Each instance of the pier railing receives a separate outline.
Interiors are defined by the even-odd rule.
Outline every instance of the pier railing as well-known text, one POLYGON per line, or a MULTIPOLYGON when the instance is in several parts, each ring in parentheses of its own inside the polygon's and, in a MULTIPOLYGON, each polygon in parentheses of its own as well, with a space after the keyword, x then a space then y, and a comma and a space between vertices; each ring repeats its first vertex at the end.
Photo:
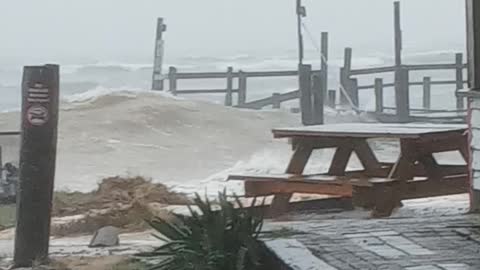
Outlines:
POLYGON ((459 53, 455 54, 455 61, 451 63, 409 65, 405 64, 381 67, 376 67, 356 69, 352 69, 352 48, 346 48, 344 55, 344 65, 340 70, 340 81, 344 89, 341 93, 341 103, 345 104, 351 102, 353 107, 361 107, 359 96, 361 91, 367 90, 374 91, 375 101, 375 109, 373 113, 380 114, 384 114, 386 110, 395 110, 396 119, 401 122, 409 121, 412 113, 460 113, 465 111, 464 97, 456 94, 456 110, 438 109, 432 109, 432 102, 431 98, 432 86, 445 85, 452 85, 452 93, 456 93, 464 88, 467 81, 464 77, 464 70, 468 67, 463 61, 463 54, 459 53), (424 76, 422 80, 411 80, 410 72, 421 71, 436 71, 450 71, 455 74, 455 79, 449 80, 436 80, 429 76, 424 76), (422 108, 412 108, 410 102, 411 86, 422 86, 422 108), (384 90, 387 88, 394 88, 395 96, 395 107, 388 107, 384 105, 384 90), (366 75, 374 77, 372 83, 360 85, 357 78, 366 75), (379 77, 385 73, 393 73, 394 80, 385 82, 383 78, 379 77), (349 96, 350 102, 346 96, 349 96))
MULTIPOLYGON (((233 67, 228 67, 227 72, 209 72, 187 73, 181 73, 174 67, 170 67, 167 77, 168 81, 168 89, 171 94, 176 95, 203 94, 225 94, 225 106, 234 106, 242 108, 259 109, 269 106, 273 106, 273 108, 279 108, 282 102, 298 99, 301 96, 299 90, 297 89, 282 93, 274 93, 269 97, 247 101, 248 87, 248 80, 251 78, 299 77, 299 70, 273 71, 241 71, 243 70, 234 71, 233 67), (220 89, 178 89, 178 82, 181 80, 193 80, 196 79, 225 79, 225 87, 220 89), (236 97, 236 102, 234 102, 234 94, 236 97)), ((310 76, 318 75, 323 78, 323 72, 319 70, 311 70, 310 76)))

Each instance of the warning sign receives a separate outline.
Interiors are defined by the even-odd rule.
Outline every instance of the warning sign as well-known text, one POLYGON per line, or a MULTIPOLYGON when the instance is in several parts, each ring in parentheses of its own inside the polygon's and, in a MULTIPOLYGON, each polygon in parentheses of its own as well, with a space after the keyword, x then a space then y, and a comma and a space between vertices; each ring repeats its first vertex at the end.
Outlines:
POLYGON ((34 105, 27 109, 27 119, 29 123, 35 126, 41 126, 48 122, 49 117, 47 108, 41 105, 34 105))
POLYGON ((48 89, 42 84, 36 83, 33 87, 29 88, 28 91, 27 101, 31 103, 47 103, 50 101, 49 98, 49 89, 48 89))

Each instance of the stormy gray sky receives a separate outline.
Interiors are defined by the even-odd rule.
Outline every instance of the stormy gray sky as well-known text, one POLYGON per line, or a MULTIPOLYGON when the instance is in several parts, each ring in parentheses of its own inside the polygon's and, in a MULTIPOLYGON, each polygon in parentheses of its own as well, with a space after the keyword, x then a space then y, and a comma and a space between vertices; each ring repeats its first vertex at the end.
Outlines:
MULTIPOLYGON (((0 0, 0 61, 17 62, 53 60, 57 62, 89 61, 93 60, 112 61, 145 62, 151 59, 156 17, 164 16, 169 28, 166 34, 167 54, 172 56, 191 55, 231 55, 253 53, 277 53, 296 48, 296 35, 294 7, 296 0, 67 0, 0 0)), ((321 31, 330 31, 332 51, 337 52, 347 45, 365 52, 391 52, 392 42, 392 0, 303 0, 308 10, 307 23, 318 38, 321 31)), ((464 0, 402 0, 402 5, 405 51, 464 49, 464 0)))

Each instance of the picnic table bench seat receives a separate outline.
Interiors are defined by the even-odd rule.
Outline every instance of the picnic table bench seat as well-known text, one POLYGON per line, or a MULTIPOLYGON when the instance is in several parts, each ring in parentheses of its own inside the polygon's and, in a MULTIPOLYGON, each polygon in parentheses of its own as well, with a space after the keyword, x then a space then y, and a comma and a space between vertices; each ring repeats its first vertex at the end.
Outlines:
MULTIPOLYGON (((334 176, 322 174, 300 175, 284 173, 285 174, 263 174, 241 175, 229 175, 228 181, 245 181, 245 197, 267 196, 279 194, 299 193, 312 194, 319 194, 343 197, 353 197, 355 193, 362 193, 364 198, 356 199, 358 206, 365 206, 369 204, 368 197, 372 197, 372 193, 376 192, 376 188, 383 190, 389 186, 394 186, 401 182, 394 179, 390 179, 383 177, 368 177, 354 174, 347 176, 334 176)), ((432 180, 427 177, 415 177, 407 181, 402 195, 402 199, 410 199, 421 198, 427 196, 434 196, 460 194, 468 192, 468 181, 463 181, 463 185, 459 184, 467 175, 462 173, 454 175, 446 176, 441 179, 432 180)))
POLYGON ((364 186, 369 186, 370 184, 367 178, 355 178, 344 176, 314 175, 277 174, 265 174, 261 175, 230 175, 227 180, 245 181, 245 196, 249 197, 260 196, 266 196, 284 193, 297 193, 316 194, 335 195, 343 197, 351 197, 353 185, 364 186))

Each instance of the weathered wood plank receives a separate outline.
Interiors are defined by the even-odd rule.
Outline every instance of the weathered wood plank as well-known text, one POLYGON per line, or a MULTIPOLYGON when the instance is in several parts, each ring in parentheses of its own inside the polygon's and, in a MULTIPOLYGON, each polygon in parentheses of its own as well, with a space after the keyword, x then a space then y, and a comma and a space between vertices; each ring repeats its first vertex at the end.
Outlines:
POLYGON ((431 109, 431 77, 424 77, 423 82, 423 108, 429 110, 431 109))
POLYGON ((345 175, 345 172, 352 153, 353 153, 353 145, 345 143, 341 145, 336 149, 336 150, 329 169, 328 174, 333 175, 340 176, 345 175))
POLYGON ((468 72, 469 87, 475 90, 480 89, 480 31, 477 29, 480 29, 480 2, 475 0, 466 0, 467 16, 467 46, 468 68, 469 74, 468 72))
POLYGON ((375 105, 376 103, 375 111, 378 113, 383 112, 384 107, 383 100, 384 99, 383 92, 383 79, 379 78, 376 78, 375 81, 375 105))
POLYGON ((365 138, 419 138, 423 135, 432 133, 436 136, 443 134, 456 134, 464 132, 467 130, 467 125, 463 124, 389 124, 367 123, 349 123, 347 124, 331 124, 305 127, 287 128, 278 128, 272 130, 275 138, 310 137, 330 138, 342 137, 365 138))
POLYGON ((237 106, 241 107, 246 103, 247 95, 247 77, 245 73, 241 70, 239 71, 238 84, 238 99, 237 106))
POLYGON ((341 185, 347 183, 351 183, 352 185, 365 186, 371 186, 369 180, 373 179, 373 177, 369 177, 365 175, 365 171, 357 171, 351 172, 345 176, 335 176, 323 174, 308 175, 288 174, 290 173, 280 174, 269 174, 247 175, 229 175, 227 181, 261 182, 295 182, 314 183, 337 185, 341 185))
POLYGON ((348 83, 348 87, 351 100, 354 106, 357 107, 359 106, 359 98, 358 79, 354 78, 355 79, 350 79, 348 83))
MULTIPOLYGON (((463 54, 461 53, 457 53, 455 58, 456 60, 456 92, 463 89, 464 82, 463 75, 463 54)), ((463 96, 456 95, 456 103, 457 109, 465 109, 464 98, 463 96)))
POLYGON ((281 97, 280 99, 281 94, 279 93, 273 93, 272 96, 272 107, 275 109, 280 109, 281 107, 281 97))
MULTIPOLYGON (((273 181, 267 182, 257 182, 245 181, 245 195, 248 197, 263 196, 276 195, 275 198, 285 195, 290 199, 290 194, 295 193, 317 194, 334 195, 344 197, 351 197, 352 193, 352 185, 347 183, 340 185, 329 184, 286 181, 284 182, 273 181)), ((274 202, 272 205, 276 203, 274 198, 274 202)))
POLYGON ((158 18, 157 23, 155 43, 154 56, 153 70, 152 79, 152 90, 164 90, 164 81, 162 76, 162 72, 164 52, 164 45, 163 34, 166 30, 166 26, 163 22, 163 18, 158 18))
POLYGON ((172 95, 176 95, 177 89, 177 69, 174 67, 169 67, 169 72, 168 76, 169 82, 169 90, 172 95))
POLYGON ((400 6, 400 2, 396 1, 395 3, 394 1, 394 27, 395 49, 395 65, 398 69, 402 64, 402 36, 400 6))
POLYGON ((337 91, 333 89, 329 90, 328 91, 328 106, 331 108, 335 108, 336 106, 336 93, 337 91))
POLYGON ((427 155, 420 156, 418 160, 422 164, 429 179, 434 180, 441 180, 443 176, 442 177, 442 172, 439 165, 432 154, 425 154, 427 155))
MULTIPOLYGON (((178 79, 223 79, 227 77, 227 73, 225 72, 178 72, 178 79)), ((282 71, 244 71, 245 75, 250 78, 261 77, 289 77, 298 76, 298 70, 286 70, 282 71)), ((240 72, 233 72, 232 74, 234 78, 240 77, 240 72)), ((319 72, 319 70, 315 70, 312 72, 319 72)))
POLYGON ((350 70, 350 75, 354 76, 359 75, 364 75, 382 73, 386 73, 395 71, 395 66, 387 66, 385 67, 376 67, 372 68, 354 69, 350 70))
MULTIPOLYGON (((302 174, 312 153, 313 149, 310 145, 298 144, 286 170, 286 173, 299 175, 302 174)), ((271 214, 275 215, 283 213, 288 210, 288 206, 292 193, 283 193, 285 194, 276 195, 272 201, 271 210, 271 214)))
MULTIPOLYGON (((186 90, 176 90, 175 94, 176 93, 178 95, 183 94, 181 95, 192 94, 225 94, 229 92, 225 89, 188 89, 186 90)), ((236 89, 235 89, 234 89, 230 92, 232 93, 236 93, 240 91, 236 89)))
MULTIPOLYGON (((330 195, 345 197, 351 197, 353 188, 358 187, 369 188, 376 185, 381 185, 390 183, 391 181, 379 178, 378 181, 374 181, 362 180, 362 182, 348 181, 325 182, 319 181, 288 181, 270 180, 266 179, 258 180, 245 180, 245 196, 248 197, 278 195, 286 195, 294 193, 319 194, 330 195)), ((468 189, 467 174, 457 174, 459 175, 447 176, 443 179, 435 179, 431 180, 425 179, 419 179, 407 181, 403 192, 400 196, 401 199, 407 199, 420 198, 434 196, 441 196, 466 193, 468 189)))
POLYGON ((429 197, 442 196, 460 194, 468 193, 469 189, 469 183, 467 174, 462 174, 464 175, 450 176, 438 181, 433 181, 429 180, 408 182, 406 188, 401 196, 402 199, 413 199, 429 197))
POLYGON ((410 110, 409 87, 409 74, 407 69, 403 68, 398 68, 395 73, 395 92, 396 114, 399 122, 409 122, 410 110))
POLYGON ((300 99, 300 104, 302 124, 305 125, 313 125, 313 114, 312 91, 312 84, 311 77, 312 69, 311 65, 299 65, 299 73, 300 73, 299 77, 300 99))
POLYGON ((233 67, 229 67, 228 66, 226 80, 227 78, 226 85, 225 106, 232 106, 233 104, 232 94, 233 88, 233 67))
MULTIPOLYGON (((272 97, 269 97, 261 99, 254 101, 248 102, 242 105, 243 108, 260 109, 264 107, 272 105, 273 103, 272 97)), ((278 97, 279 101, 281 102, 290 101, 288 100, 298 99, 300 96, 300 92, 299 90, 295 90, 290 92, 280 94, 278 97)))
POLYGON ((375 175, 376 172, 382 168, 382 166, 379 162, 373 151, 366 140, 355 140, 354 143, 354 150, 362 165, 365 168, 367 175, 375 175))
POLYGON ((345 48, 344 53, 344 64, 342 68, 340 70, 340 86, 339 86, 341 90, 343 89, 344 91, 340 91, 340 104, 345 105, 350 105, 349 103, 349 99, 352 99, 351 94, 351 80, 350 82, 351 73, 350 73, 352 65, 352 48, 345 48), (348 95, 349 97, 345 96, 348 95))
MULTIPOLYGON (((456 64, 448 63, 444 63, 446 64, 425 64, 407 65, 403 65, 403 67, 404 67, 411 71, 431 70, 446 70, 450 69, 452 70, 456 69, 456 64)), ((465 65, 462 66, 465 68, 465 65)))
MULTIPOLYGON (((324 94, 325 92, 322 85, 323 85, 322 78, 326 77, 322 75, 314 75, 313 78, 313 85, 312 89, 313 95, 313 120, 312 124, 317 125, 325 124, 324 123, 324 94)), ((323 75, 324 71, 322 71, 323 75)))
MULTIPOLYGON (((327 96, 328 86, 328 57, 329 52, 328 47, 328 32, 322 32, 321 35, 321 80, 321 86, 323 98, 327 96)), ((327 104, 325 100, 324 99, 325 104, 327 104)))

